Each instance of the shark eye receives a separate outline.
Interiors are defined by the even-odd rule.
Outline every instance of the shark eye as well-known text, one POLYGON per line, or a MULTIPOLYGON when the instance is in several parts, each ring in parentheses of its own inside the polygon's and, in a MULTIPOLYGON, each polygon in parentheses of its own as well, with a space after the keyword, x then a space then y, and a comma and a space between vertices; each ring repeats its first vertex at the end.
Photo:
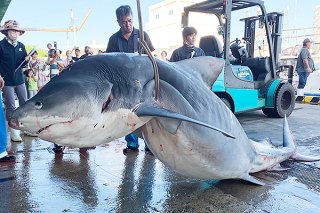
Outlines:
POLYGON ((36 110, 37 109, 41 109, 42 107, 42 103, 40 102, 36 102, 35 105, 36 110))
POLYGON ((102 109, 101 113, 105 111, 107 110, 105 109, 107 109, 109 104, 111 101, 111 95, 110 95, 107 100, 107 101, 103 103, 102 109))

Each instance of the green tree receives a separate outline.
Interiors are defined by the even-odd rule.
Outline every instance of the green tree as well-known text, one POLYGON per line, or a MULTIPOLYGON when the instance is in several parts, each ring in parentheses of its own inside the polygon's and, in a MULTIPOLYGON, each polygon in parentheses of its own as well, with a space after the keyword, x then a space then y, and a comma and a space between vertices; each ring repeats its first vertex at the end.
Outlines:
POLYGON ((25 45, 25 47, 28 54, 31 50, 35 48, 38 54, 39 59, 40 58, 44 58, 48 56, 48 51, 38 48, 37 47, 36 45, 25 45))

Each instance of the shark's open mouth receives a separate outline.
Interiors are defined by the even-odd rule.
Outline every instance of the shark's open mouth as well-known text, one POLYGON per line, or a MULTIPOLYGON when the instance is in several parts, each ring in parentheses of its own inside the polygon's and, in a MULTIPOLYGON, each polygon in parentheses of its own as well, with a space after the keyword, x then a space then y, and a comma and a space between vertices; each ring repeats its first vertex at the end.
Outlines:
POLYGON ((41 130, 38 130, 36 134, 39 134, 43 131, 47 129, 53 125, 55 124, 50 124, 52 125, 49 125, 40 129, 41 130))
POLYGON ((39 134, 45 130, 46 130, 52 126, 57 124, 72 123, 73 121, 72 120, 70 121, 62 122, 51 124, 42 128, 38 130, 36 134, 39 134))

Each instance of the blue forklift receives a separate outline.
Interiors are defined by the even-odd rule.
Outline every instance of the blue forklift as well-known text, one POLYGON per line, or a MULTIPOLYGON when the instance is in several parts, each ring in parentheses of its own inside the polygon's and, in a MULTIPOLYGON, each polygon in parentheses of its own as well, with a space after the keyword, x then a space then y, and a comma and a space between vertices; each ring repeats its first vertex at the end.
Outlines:
POLYGON ((212 86, 212 91, 235 113, 239 113, 252 110, 262 109, 263 113, 269 117, 280 118, 291 114, 295 105, 295 91, 290 81, 279 78, 279 72, 287 70, 290 79, 293 72, 293 66, 279 66, 279 60, 281 44, 282 20, 284 14, 276 12, 267 13, 263 1, 259 0, 208 0, 184 8, 184 13, 182 17, 182 26, 188 26, 190 12, 214 14, 219 19, 218 33, 223 39, 223 47, 215 35, 211 35, 200 38, 199 47, 203 49, 207 56, 211 56, 218 57, 225 61, 225 65, 224 69, 216 81, 212 86), (252 7, 255 8, 260 8, 261 14, 254 16, 240 19, 241 23, 244 23, 244 36, 241 40, 237 38, 230 43, 231 16, 232 12, 252 7), (268 53, 267 57, 256 54, 261 51, 261 46, 257 46, 256 35, 259 29, 264 32, 267 41, 263 44, 268 53))

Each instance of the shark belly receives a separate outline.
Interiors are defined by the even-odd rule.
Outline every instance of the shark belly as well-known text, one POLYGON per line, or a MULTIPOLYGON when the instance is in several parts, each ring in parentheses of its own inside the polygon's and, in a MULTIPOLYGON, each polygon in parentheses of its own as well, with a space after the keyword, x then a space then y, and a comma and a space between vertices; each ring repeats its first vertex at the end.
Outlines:
POLYGON ((157 119, 152 119, 141 128, 145 140, 154 155, 167 166, 178 173, 185 176, 202 179, 224 179, 241 178, 247 175, 251 167, 252 158, 244 152, 238 153, 237 148, 238 146, 234 144, 230 144, 230 146, 220 145, 222 141, 214 141, 217 139, 206 136, 201 136, 197 133, 193 133, 192 135, 185 133, 184 128, 180 127, 175 134, 165 131, 157 119), (208 142, 203 140, 213 140, 208 142), (231 150, 233 145, 233 150, 231 150))

